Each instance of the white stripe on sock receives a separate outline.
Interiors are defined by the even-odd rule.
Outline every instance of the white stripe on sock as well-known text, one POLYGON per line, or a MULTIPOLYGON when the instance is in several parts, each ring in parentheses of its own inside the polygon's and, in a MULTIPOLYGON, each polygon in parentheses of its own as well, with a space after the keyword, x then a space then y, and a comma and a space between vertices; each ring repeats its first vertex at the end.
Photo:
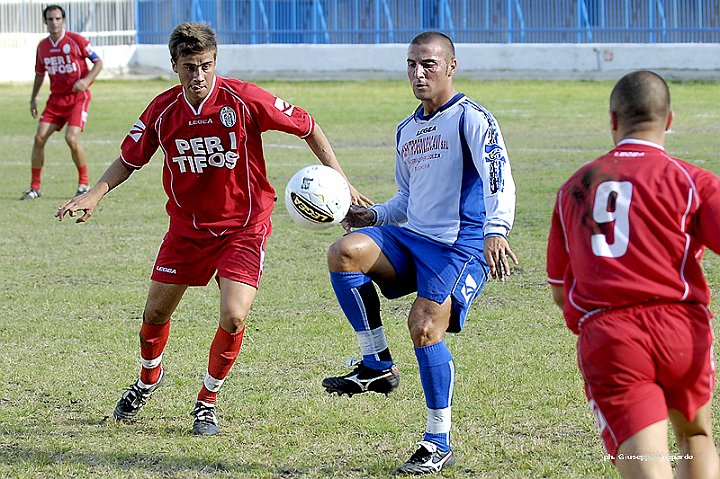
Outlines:
POLYGON ((357 332, 358 343, 360 347, 362 354, 368 356, 377 354, 388 348, 386 337, 384 332, 384 328, 381 326, 377 328, 369 331, 357 332))
POLYGON ((426 432, 429 433, 436 434, 449 433, 451 429, 451 416, 452 406, 441 409, 427 409, 427 421, 426 432))
POLYGON ((147 359, 141 358, 141 365, 146 369, 153 369, 161 365, 163 355, 162 352, 159 356, 153 359, 147 359))
POLYGON ((224 379, 217 379, 211 376, 208 371, 205 376, 204 383, 205 387, 211 392, 218 392, 224 382, 224 379))

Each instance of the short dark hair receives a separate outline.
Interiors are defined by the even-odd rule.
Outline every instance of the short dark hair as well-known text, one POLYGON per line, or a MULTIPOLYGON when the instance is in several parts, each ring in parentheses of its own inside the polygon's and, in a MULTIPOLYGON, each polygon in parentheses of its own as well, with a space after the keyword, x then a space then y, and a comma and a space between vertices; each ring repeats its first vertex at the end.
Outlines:
POLYGON ((610 111, 615 113, 622 124, 632 129, 642 123, 665 122, 671 108, 670 94, 668 86, 664 79, 654 71, 640 70, 625 75, 618 81, 612 91, 610 98, 610 111))
POLYGON ((61 12, 62 18, 66 18, 66 14, 64 9, 59 5, 53 4, 52 4, 45 7, 42 12, 43 20, 44 21, 46 21, 46 13, 49 11, 55 10, 59 10, 61 12))
POLYGON ((449 60, 455 59, 455 49, 454 44, 450 37, 441 32, 435 31, 426 31, 415 36, 411 42, 411 45, 422 45, 430 43, 434 41, 438 41, 443 44, 445 49, 450 56, 449 60))
POLYGON ((175 61, 181 56, 197 54, 212 51, 215 55, 217 52, 217 42, 214 30, 204 23, 195 22, 197 23, 181 23, 174 29, 170 36, 168 45, 172 60, 175 61))

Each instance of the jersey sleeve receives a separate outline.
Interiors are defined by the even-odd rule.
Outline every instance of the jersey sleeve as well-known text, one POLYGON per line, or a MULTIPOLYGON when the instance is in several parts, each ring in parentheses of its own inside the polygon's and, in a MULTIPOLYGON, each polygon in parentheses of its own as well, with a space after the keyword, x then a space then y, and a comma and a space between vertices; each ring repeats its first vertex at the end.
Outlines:
POLYGON ((398 190, 396 194, 384 203, 375 205, 371 208, 377 212, 377 220, 376 224, 380 225, 387 224, 391 224, 398 225, 407 222, 407 214, 409 199, 409 184, 410 174, 408 168, 402 160, 400 153, 396 150, 395 179, 398 190))
POLYGON ((130 130, 122 143, 120 159, 127 168, 134 170, 140 169, 149 162, 153 155, 157 150, 159 146, 158 134, 155 128, 155 102, 152 102, 146 109, 130 130))
POLYGON ((272 130, 281 131, 305 139, 314 131, 315 123, 313 117, 300 107, 291 104, 257 86, 248 84, 250 95, 243 95, 243 99, 246 103, 252 117, 257 124, 261 132, 272 130))
POLYGON ((499 235, 506 236, 512 228, 514 220, 515 206, 515 186, 512 174, 507 151, 502 134, 494 118, 488 114, 486 118, 479 114, 469 114, 466 121, 464 134, 476 168, 482 180, 483 188, 483 195, 486 212, 486 220, 483 228, 485 236, 492 235, 499 235))
POLYGON ((562 225, 561 212, 561 203, 562 193, 560 192, 557 197, 555 207, 553 211, 549 236, 548 240, 546 260, 548 283, 557 286, 562 286, 564 282, 565 273, 569 263, 569 257, 566 245, 564 229, 562 225))
POLYGON ((720 255, 720 179, 708 171, 700 170, 694 179, 698 193, 700 205, 693 219, 691 233, 703 244, 716 253, 720 255))
POLYGON ((35 73, 39 75, 43 75, 46 73, 46 69, 42 56, 41 51, 41 47, 42 43, 41 41, 38 45, 36 52, 36 56, 35 73))

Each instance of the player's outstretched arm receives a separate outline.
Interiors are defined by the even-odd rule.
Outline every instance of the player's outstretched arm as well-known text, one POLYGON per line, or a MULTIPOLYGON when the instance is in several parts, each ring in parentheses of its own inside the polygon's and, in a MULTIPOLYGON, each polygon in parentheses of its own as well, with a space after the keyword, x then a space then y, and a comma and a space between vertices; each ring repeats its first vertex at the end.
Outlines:
POLYGON ((117 158, 108 168, 95 185, 85 194, 72 198, 60 206, 55 214, 60 222, 66 214, 71 217, 77 217, 76 223, 86 222, 92 215, 98 203, 108 192, 128 179, 133 171, 125 167, 120 158, 117 158))
POLYGON ((341 173, 346 180, 350 189, 351 194, 352 204, 355 204, 367 207, 373 204, 371 200, 357 190, 348 180, 341 167, 331 146, 329 141, 318 124, 316 122, 313 132, 306 139, 307 144, 321 163, 332 168, 341 173))
POLYGON ((484 239, 484 257, 490 269, 491 276, 503 282, 505 281, 505 277, 511 274, 510 265, 508 259, 509 257, 516 266, 519 262, 506 239, 502 236, 489 236, 484 239))

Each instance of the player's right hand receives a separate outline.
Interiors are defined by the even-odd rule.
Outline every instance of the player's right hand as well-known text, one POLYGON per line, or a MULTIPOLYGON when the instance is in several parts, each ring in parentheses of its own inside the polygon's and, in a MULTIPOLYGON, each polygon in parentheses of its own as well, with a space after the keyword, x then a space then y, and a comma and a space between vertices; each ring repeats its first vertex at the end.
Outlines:
POLYGON ((38 117, 37 103, 35 99, 34 99, 30 101, 30 111, 33 118, 37 119, 38 117))

